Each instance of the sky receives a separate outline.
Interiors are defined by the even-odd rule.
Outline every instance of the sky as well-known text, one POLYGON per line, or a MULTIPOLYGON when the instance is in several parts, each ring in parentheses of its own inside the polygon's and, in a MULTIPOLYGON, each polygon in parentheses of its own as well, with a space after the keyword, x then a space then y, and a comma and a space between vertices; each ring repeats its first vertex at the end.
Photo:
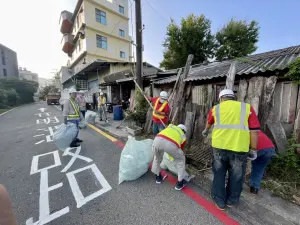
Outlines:
MULTIPOLYGON (((212 23, 212 32, 214 33, 227 23, 231 18, 248 21, 255 20, 259 22, 260 32, 257 53, 278 49, 295 45, 300 45, 300 33, 299 16, 300 0, 198 0, 142 0, 142 18, 145 28, 143 31, 144 53, 144 60, 158 67, 163 58, 163 49, 162 45, 166 33, 166 29, 171 17, 179 24, 181 19, 191 13, 198 15, 204 14, 212 23)), ((62 52, 60 43, 62 36, 60 32, 59 22, 60 12, 64 10, 74 11, 77 0, 0 0, 0 43, 12 49, 17 52, 19 65, 39 74, 40 77, 49 78, 53 76, 53 71, 59 70, 61 66, 66 64, 67 60, 66 54, 62 52)), ((132 23, 130 19, 130 33, 132 34, 131 27, 136 23, 133 18, 132 23)), ((134 8, 132 6, 134 18, 134 8)), ((133 31, 133 40, 135 35, 133 31)), ((134 0, 130 0, 133 4, 134 0)))

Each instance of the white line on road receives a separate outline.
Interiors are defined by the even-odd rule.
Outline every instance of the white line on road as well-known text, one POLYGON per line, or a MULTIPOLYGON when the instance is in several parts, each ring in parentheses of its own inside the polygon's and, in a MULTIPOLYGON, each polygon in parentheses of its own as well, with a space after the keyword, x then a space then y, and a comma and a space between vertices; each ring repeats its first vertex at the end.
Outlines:
POLYGON ((68 173, 66 175, 69 181, 71 189, 77 204, 77 208, 81 207, 88 202, 111 190, 112 189, 111 187, 105 178, 95 164, 90 165, 68 173), (89 169, 91 169, 94 174, 96 178, 100 183, 103 188, 86 197, 84 197, 80 189, 77 181, 75 177, 75 174, 89 169))
POLYGON ((15 107, 15 108, 9 110, 1 114, 0 115, 1 116, 6 114, 11 111, 15 110, 15 109, 19 107, 15 107))
POLYGON ((31 167, 31 170, 30 175, 46 170, 56 167, 61 165, 61 161, 59 155, 58 150, 55 151, 46 153, 39 155, 33 156, 31 167), (54 164, 50 166, 43 168, 38 169, 39 158, 42 156, 49 155, 52 154, 54 159, 54 164))
POLYGON ((40 141, 35 143, 35 145, 37 145, 42 143, 46 140, 42 140, 40 141))
POLYGON ((54 107, 55 107, 59 110, 61 111, 61 108, 57 107, 59 106, 54 105, 54 107))
POLYGON ((40 134, 38 135, 32 136, 34 137, 38 137, 46 135, 44 134, 40 134))

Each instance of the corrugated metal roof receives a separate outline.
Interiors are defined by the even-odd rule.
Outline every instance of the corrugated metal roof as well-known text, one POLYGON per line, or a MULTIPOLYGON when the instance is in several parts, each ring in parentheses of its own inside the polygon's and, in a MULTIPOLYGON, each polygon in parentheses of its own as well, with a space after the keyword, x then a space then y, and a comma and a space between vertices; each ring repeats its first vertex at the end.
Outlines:
POLYGON ((172 76, 162 79, 157 80, 152 83, 156 84, 164 84, 171 83, 176 81, 177 75, 173 75, 175 76, 172 76))
MULTIPOLYGON (((282 70, 286 68, 292 62, 298 57, 300 57, 300 45, 283 49, 262 53, 248 56, 237 60, 236 69, 236 74, 239 75, 255 74, 259 72, 271 71, 278 70, 282 70)), ((188 77, 184 80, 187 81, 201 80, 212 79, 218 77, 222 77, 227 76, 232 60, 228 60, 221 62, 213 62, 207 65, 196 65, 192 66, 188 75, 188 77)))

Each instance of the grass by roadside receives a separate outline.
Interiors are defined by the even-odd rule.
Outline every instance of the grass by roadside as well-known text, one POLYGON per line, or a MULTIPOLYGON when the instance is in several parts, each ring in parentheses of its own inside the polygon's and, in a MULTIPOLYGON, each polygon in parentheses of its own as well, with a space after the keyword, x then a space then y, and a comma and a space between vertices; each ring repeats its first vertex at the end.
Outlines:
POLYGON ((8 108, 4 109, 0 109, 0 114, 4 113, 10 110, 12 108, 8 108))

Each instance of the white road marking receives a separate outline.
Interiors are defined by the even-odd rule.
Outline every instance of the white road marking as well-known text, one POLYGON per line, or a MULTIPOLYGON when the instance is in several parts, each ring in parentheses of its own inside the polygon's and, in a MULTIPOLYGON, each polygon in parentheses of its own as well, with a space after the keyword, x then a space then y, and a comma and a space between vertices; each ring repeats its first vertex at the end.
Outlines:
POLYGON ((73 156, 69 162, 64 168, 61 172, 67 172, 70 167, 72 166, 76 159, 77 158, 78 158, 87 162, 88 162, 88 163, 93 161, 92 159, 79 155, 79 154, 81 150, 81 146, 79 146, 78 148, 77 146, 75 153, 72 153, 70 150, 74 148, 67 148, 64 152, 63 156, 64 156, 68 155, 73 156))
POLYGON ((42 171, 48 170, 48 169, 56 167, 61 165, 61 161, 59 155, 58 150, 51 152, 42 154, 40 155, 33 156, 31 167, 31 170, 30 175, 41 172, 42 171), (52 154, 53 154, 54 160, 54 164, 50 166, 44 168, 38 169, 38 165, 39 159, 41 156, 49 155, 52 154))
POLYGON ((40 188, 39 209, 39 219, 37 222, 33 223, 33 219, 32 217, 30 218, 26 221, 26 225, 43 225, 63 215, 68 213, 70 211, 68 206, 52 214, 50 214, 49 198, 49 192, 53 190, 57 189, 63 186, 63 183, 61 182, 55 185, 49 187, 48 184, 48 170, 42 170, 40 174, 41 174, 40 183, 40 188))
POLYGON ((105 178, 95 164, 94 164, 87 166, 68 173, 66 175, 69 181, 71 189, 77 204, 77 208, 81 207, 88 202, 111 190, 112 189, 111 187, 105 178), (78 183, 75 177, 75 174, 89 169, 91 169, 103 188, 86 197, 84 197, 78 185, 78 183))
POLYGON ((38 137, 46 135, 44 134, 40 134, 38 135, 32 136, 34 137, 38 137))
POLYGON ((37 145, 42 143, 46 140, 42 140, 40 141, 35 143, 35 145, 37 145))
POLYGON ((17 109, 15 108, 19 108, 17 107, 14 108, 9 110, 1 114, 0 115, 1 116, 7 114, 8 112, 12 112, 10 111, 17 109))
POLYGON ((39 111, 43 112, 47 109, 45 108, 42 108, 38 109, 39 111))
POLYGON ((55 107, 59 110, 61 111, 61 108, 57 107, 59 106, 54 105, 54 107, 55 107))

